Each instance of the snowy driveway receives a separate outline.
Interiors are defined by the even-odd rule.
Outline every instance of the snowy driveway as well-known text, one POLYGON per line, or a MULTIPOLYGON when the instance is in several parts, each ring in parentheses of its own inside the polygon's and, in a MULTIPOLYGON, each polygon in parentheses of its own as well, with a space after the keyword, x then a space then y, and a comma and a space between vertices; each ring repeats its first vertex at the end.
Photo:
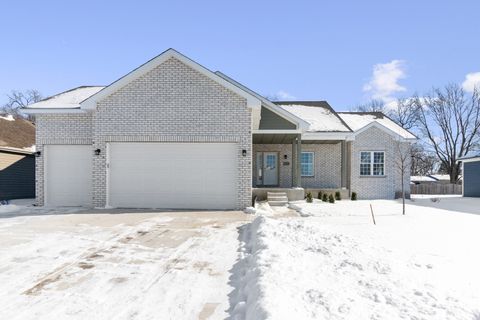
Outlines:
POLYGON ((227 317, 230 306, 229 294, 233 289, 230 283, 230 273, 237 260, 239 244, 237 228, 249 221, 249 216, 239 212, 146 212, 138 213, 115 210, 111 212, 101 211, 61 214, 57 212, 44 212, 39 216, 35 211, 24 212, 20 211, 15 214, 0 217, 0 319, 222 319, 227 317))

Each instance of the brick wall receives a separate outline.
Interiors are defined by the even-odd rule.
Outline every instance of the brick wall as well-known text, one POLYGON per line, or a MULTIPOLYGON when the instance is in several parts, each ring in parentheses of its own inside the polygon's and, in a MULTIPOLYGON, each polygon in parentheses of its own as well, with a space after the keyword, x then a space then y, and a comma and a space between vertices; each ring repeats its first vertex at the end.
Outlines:
MULTIPOLYGON (((97 104, 97 110, 92 113, 91 120, 87 120, 72 114, 56 116, 50 115, 39 116, 40 123, 37 122, 37 142, 40 149, 46 144, 70 142, 78 144, 93 143, 92 150, 99 148, 103 151, 99 156, 93 156, 93 204, 97 207, 106 206, 106 142, 138 141, 161 142, 234 142, 238 144, 238 162, 239 168, 237 186, 238 195, 237 209, 241 209, 251 204, 251 178, 252 174, 251 153, 251 115, 246 100, 174 58, 171 58, 153 70, 123 87, 97 104), (242 156, 242 149, 247 150, 247 157, 242 156)), ((43 160, 37 160, 38 175, 43 177, 43 160)), ((43 203, 43 191, 39 197, 39 203, 43 203)))
POLYGON ((44 205, 44 171, 45 145, 54 144, 78 144, 83 145, 88 144, 92 144, 92 118, 91 114, 40 114, 36 116, 36 150, 41 152, 41 156, 35 158, 36 172, 36 181, 35 185, 36 193, 36 201, 37 205, 44 205))
MULTIPOLYGON (((341 143, 335 143, 333 144, 302 144, 302 151, 314 152, 314 177, 302 177, 302 187, 307 188, 341 188, 341 143)), ((254 166, 253 185, 256 184, 257 175, 256 152, 279 152, 279 187, 286 188, 292 187, 292 144, 253 144, 254 153, 253 157, 254 161, 254 166), (289 165, 283 165, 285 161, 289 162, 289 165), (287 155, 287 160, 284 160, 284 155, 287 155)))
MULTIPOLYGON (((352 143, 351 148, 351 191, 357 192, 359 199, 393 199, 396 192, 401 190, 401 178, 400 173, 396 166, 398 148, 396 147, 397 141, 390 135, 378 128, 373 127, 358 135, 352 143), (385 176, 379 177, 360 176, 360 151, 385 151, 385 176)), ((406 176, 404 182, 407 192, 409 189, 410 172, 408 167, 406 176)), ((403 141, 403 144, 407 145, 409 144, 403 141)))

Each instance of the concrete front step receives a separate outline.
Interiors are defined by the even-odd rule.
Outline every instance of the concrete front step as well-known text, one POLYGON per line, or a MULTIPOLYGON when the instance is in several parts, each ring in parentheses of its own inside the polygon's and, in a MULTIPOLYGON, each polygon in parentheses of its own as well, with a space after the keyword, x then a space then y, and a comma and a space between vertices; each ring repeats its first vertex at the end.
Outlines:
POLYGON ((288 204, 288 201, 271 201, 269 200, 268 202, 270 206, 284 206, 288 204))
POLYGON ((272 206, 283 206, 287 204, 288 202, 287 192, 267 192, 267 197, 268 203, 272 206))

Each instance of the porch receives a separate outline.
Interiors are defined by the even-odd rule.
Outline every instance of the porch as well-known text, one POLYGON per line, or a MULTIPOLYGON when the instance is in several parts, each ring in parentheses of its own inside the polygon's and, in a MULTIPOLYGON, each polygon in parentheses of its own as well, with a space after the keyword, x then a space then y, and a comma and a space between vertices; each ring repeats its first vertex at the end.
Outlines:
POLYGON ((316 198, 319 191, 330 193, 341 192, 343 198, 349 197, 349 155, 350 143, 340 137, 326 133, 322 139, 310 139, 303 137, 300 133, 282 132, 278 130, 259 130, 253 133, 252 176, 253 196, 260 200, 266 200, 269 192, 286 193, 289 201, 304 199, 306 192, 311 191, 316 198))

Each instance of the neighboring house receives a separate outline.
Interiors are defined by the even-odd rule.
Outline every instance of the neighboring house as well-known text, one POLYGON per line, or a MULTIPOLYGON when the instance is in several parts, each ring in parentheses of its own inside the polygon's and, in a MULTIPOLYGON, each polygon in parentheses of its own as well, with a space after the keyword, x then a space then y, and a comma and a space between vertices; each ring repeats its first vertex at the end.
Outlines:
POLYGON ((30 122, 26 120, 9 115, 7 116, 0 116, 0 201, 23 198, 31 198, 35 197, 35 158, 33 152, 33 146, 35 142, 35 126, 30 122))
MULTIPOLYGON (((66 205, 198 209, 240 209, 251 205, 252 197, 269 188, 291 191, 291 199, 303 198, 305 189, 341 190, 345 192, 356 191, 360 198, 393 198, 401 187, 400 175, 394 168, 395 155, 394 142, 408 144, 415 140, 414 136, 380 114, 337 113, 325 102, 272 102, 219 72, 212 72, 174 50, 169 49, 106 87, 79 87, 28 106, 24 111, 36 117, 37 131, 36 146, 41 155, 37 158, 37 201, 39 205, 66 205)), ((408 185, 409 173, 404 183, 408 185)))
POLYGON ((410 178, 411 184, 419 185, 420 184, 430 184, 437 183, 438 181, 438 180, 432 177, 427 175, 428 176, 411 176, 410 178))
MULTIPOLYGON (((431 174, 433 175, 419 176, 411 176, 411 182, 415 184, 450 184, 450 176, 447 174, 431 174)), ((458 184, 462 184, 462 177, 463 176, 459 175, 458 180, 458 184)))
POLYGON ((475 154, 471 154, 461 158, 457 161, 462 161, 463 185, 462 183, 463 192, 463 196, 468 197, 480 197, 480 152, 475 154))

